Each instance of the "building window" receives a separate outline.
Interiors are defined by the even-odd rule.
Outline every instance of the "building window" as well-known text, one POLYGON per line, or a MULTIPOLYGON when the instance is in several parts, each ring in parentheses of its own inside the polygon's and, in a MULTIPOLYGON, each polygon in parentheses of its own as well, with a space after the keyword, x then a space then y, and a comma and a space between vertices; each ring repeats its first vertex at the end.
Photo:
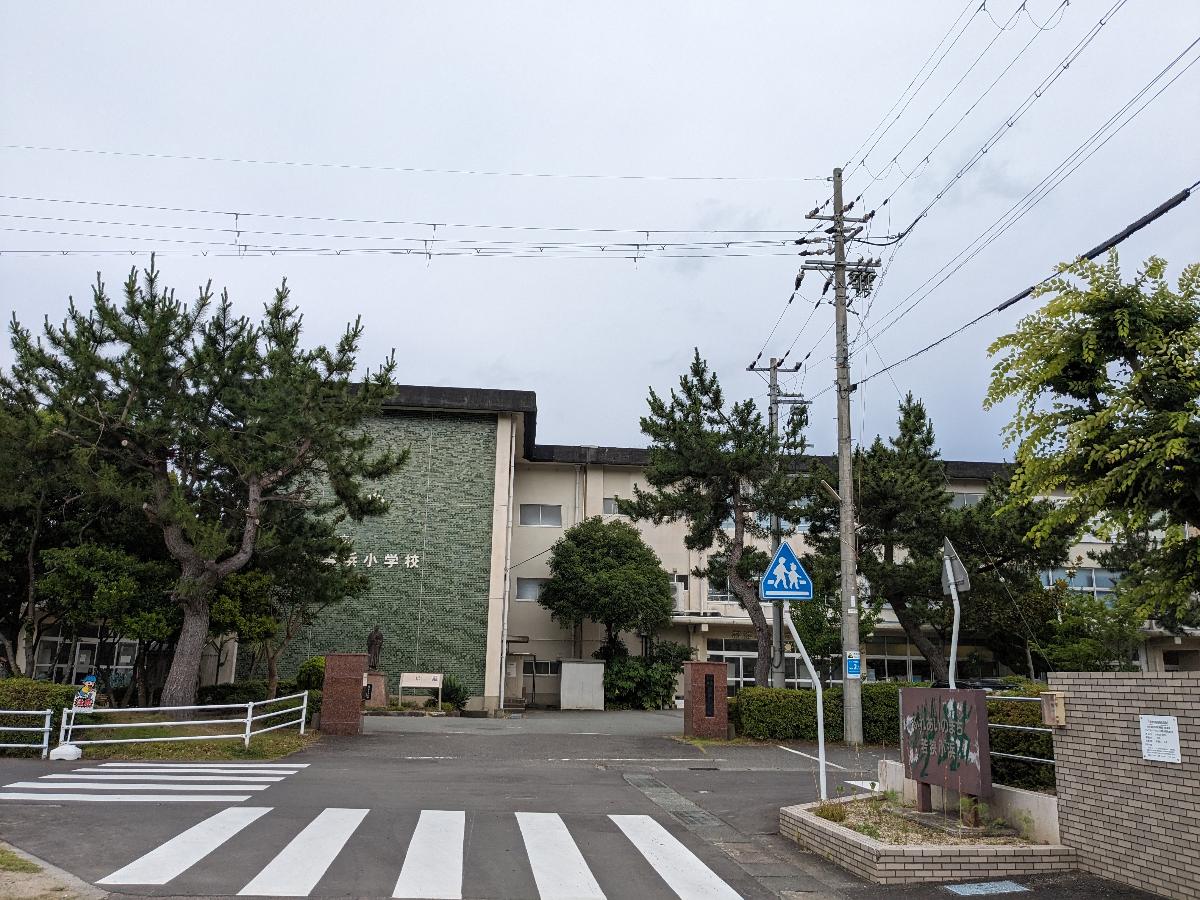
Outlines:
POLYGON ((536 504, 521 504, 519 514, 519 524, 525 526, 556 527, 562 527, 562 505, 536 504))
POLYGON ((985 496, 985 492, 953 492, 951 495, 951 508, 962 508, 976 505, 982 501, 985 496))
POLYGON ((1115 587, 1122 575, 1121 571, 1092 567, 1080 567, 1073 569, 1058 568, 1041 572, 1041 579, 1044 586, 1049 587, 1060 580, 1066 582, 1072 591, 1091 594, 1106 600, 1111 598, 1115 591, 1115 587))
POLYGON ((536 601, 540 595, 543 588, 549 579, 545 578, 524 578, 518 577, 516 580, 516 600, 523 600, 536 601))
POLYGON ((523 663, 523 675, 530 676, 558 676, 560 673, 560 661, 538 660, 526 659, 523 663))
POLYGON ((611 497, 603 497, 603 515, 619 515, 621 514, 618 507, 618 498, 615 496, 611 497))
POLYGON ((727 581, 721 582, 714 581, 713 579, 707 579, 707 597, 710 602, 735 602, 735 598, 731 590, 727 581))
POLYGON ((690 580, 688 574, 675 574, 668 576, 671 580, 674 604, 676 609, 682 609, 686 608, 686 602, 690 584, 690 580))

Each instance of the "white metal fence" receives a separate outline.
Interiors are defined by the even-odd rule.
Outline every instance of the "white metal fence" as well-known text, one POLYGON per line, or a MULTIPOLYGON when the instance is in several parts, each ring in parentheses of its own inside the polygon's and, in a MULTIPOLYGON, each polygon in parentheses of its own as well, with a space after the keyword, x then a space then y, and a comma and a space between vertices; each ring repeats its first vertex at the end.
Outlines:
POLYGON ((0 737, 5 736, 7 732, 41 734, 40 743, 27 742, 15 743, 0 743, 0 748, 39 750, 43 759, 48 755, 51 726, 52 710, 0 710, 0 718, 7 716, 25 716, 33 718, 41 717, 43 721, 42 725, 30 726, 16 726, 0 725, 0 737))
MULTIPOLYGON (((1032 733, 1053 734, 1053 729, 1046 727, 1001 724, 988 722, 989 729, 994 729, 1032 733)), ((998 757, 1033 763, 1047 764, 1053 767, 1055 763, 1053 758, 1035 757, 991 750, 990 755, 994 757, 998 757)), ((989 696, 987 701, 1041 704, 1041 697, 989 696)))
POLYGON ((91 709, 87 710, 64 709, 59 738, 60 744, 87 745, 234 739, 241 740, 247 749, 253 736, 284 728, 299 725, 300 735, 305 733, 308 702, 308 690, 276 699, 238 704, 221 704, 202 706, 91 709), (75 739, 74 732, 131 728, 208 726, 229 725, 228 732, 192 735, 117 738, 75 739), (228 712, 227 717, 182 719, 174 717, 184 712, 218 712, 237 709, 242 714, 237 716, 228 712), (122 722, 119 718, 130 715, 167 715, 172 717, 162 720, 122 722), (77 712, 87 716, 112 717, 107 721, 79 723, 75 720, 77 712), (259 709, 286 702, 293 704, 283 708, 257 713, 259 709), (296 717, 267 725, 270 720, 292 714, 296 717))

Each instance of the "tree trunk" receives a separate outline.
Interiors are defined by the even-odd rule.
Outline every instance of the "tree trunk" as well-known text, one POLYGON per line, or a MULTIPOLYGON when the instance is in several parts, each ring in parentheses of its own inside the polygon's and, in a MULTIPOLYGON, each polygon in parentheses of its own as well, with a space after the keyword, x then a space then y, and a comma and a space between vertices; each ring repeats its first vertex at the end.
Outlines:
POLYGON ((278 689, 278 665, 277 667, 278 653, 267 652, 267 672, 268 670, 266 699, 271 700, 276 697, 278 689))
POLYGON ((757 656, 755 664, 755 684, 759 687, 771 687, 771 664, 773 652, 772 628, 766 617, 762 606, 757 597, 754 586, 731 573, 730 582, 743 605, 746 609, 756 633, 757 647, 757 656))
POLYGON ((933 681, 948 681, 948 663, 943 653, 922 630, 921 624, 909 609, 902 598, 891 596, 888 600, 909 640, 913 643, 929 663, 933 681))
POLYGON ((208 637, 211 595, 218 581, 215 572, 206 570, 198 573, 184 573, 177 584, 174 593, 183 610, 183 624, 174 652, 170 668, 162 694, 161 706, 185 706, 194 704, 198 685, 201 656, 208 637))

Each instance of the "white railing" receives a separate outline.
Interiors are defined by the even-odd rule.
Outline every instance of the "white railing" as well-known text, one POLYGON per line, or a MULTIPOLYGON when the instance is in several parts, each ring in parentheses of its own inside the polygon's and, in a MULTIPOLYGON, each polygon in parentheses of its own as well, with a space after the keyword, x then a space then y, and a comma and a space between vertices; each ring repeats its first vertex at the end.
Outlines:
POLYGON ((253 736, 282 728, 299 725, 300 734, 304 734, 307 715, 308 690, 293 695, 242 704, 219 704, 203 706, 193 706, 91 709, 87 710, 64 709, 60 729, 59 744, 87 745, 234 739, 242 740, 247 749, 253 736), (228 733, 168 736, 117 738, 75 739, 74 732, 98 729, 105 730, 127 728, 210 726, 215 725, 238 725, 228 733), (76 723, 76 715, 79 711, 88 716, 119 716, 127 714, 151 714, 170 715, 170 719, 132 722, 108 721, 93 723, 76 723), (239 710, 242 714, 236 717, 183 719, 173 717, 181 713, 199 710, 210 712, 224 710, 239 710), (296 718, 258 728, 257 723, 293 713, 297 714, 296 718), (293 705, 280 709, 256 714, 256 709, 281 703, 288 701, 298 701, 293 705))
POLYGON ((0 748, 27 749, 39 749, 43 760, 47 757, 49 750, 52 710, 0 710, 0 717, 7 716, 19 716, 40 717, 44 720, 41 726, 12 726, 0 725, 0 736, 7 732, 24 733, 41 733, 41 743, 0 743, 0 748))

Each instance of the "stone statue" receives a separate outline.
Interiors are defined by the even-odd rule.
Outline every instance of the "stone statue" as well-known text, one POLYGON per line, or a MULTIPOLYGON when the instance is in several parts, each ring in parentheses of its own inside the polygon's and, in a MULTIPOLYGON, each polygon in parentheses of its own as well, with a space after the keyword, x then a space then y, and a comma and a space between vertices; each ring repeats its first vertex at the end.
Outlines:
POLYGON ((368 636, 367 644, 368 662, 368 670, 375 670, 379 667, 380 658, 383 642, 383 635, 377 624, 368 636))

